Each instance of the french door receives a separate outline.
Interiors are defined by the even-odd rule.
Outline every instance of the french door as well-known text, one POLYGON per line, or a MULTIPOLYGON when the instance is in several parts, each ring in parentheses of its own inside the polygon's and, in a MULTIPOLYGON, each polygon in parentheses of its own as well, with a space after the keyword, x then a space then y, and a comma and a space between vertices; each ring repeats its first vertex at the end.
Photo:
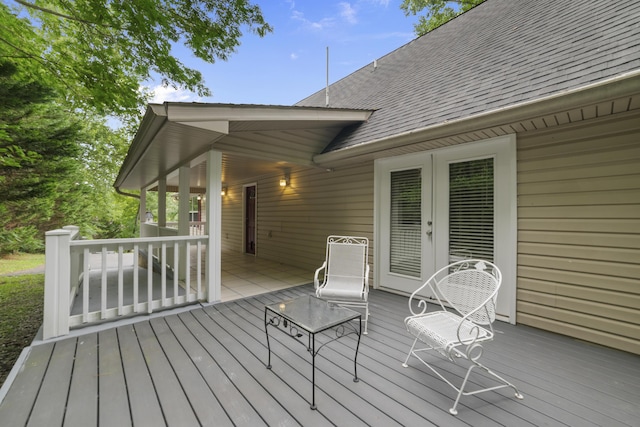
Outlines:
POLYGON ((478 143, 378 160, 375 167, 376 203, 375 221, 376 239, 375 277, 377 286, 394 292, 411 293, 429 278, 435 270, 452 262, 467 258, 478 258, 496 262, 503 274, 503 282, 498 301, 498 316, 504 320, 515 320, 515 236, 516 232, 515 157, 515 137, 500 137, 478 143))
POLYGON ((376 194, 380 199, 378 216, 380 231, 377 240, 383 254, 375 263, 380 266, 377 283, 381 287, 409 294, 424 282, 424 277, 428 277, 434 271, 432 191, 432 155, 421 156, 403 157, 380 160, 376 165, 377 181, 379 185, 376 194))

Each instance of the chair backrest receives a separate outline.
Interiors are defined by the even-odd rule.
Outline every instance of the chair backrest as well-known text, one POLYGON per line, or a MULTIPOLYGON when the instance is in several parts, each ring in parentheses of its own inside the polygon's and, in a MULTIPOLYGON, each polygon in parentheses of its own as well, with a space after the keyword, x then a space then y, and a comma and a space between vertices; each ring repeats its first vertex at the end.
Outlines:
POLYGON ((344 236, 338 236, 332 235, 327 238, 326 259, 327 264, 326 281, 334 281, 351 282, 358 281, 362 283, 365 275, 368 256, 368 239, 364 237, 344 236))
MULTIPOLYGON (((501 272, 495 264, 487 261, 475 259, 469 259, 453 263, 439 270, 421 287, 430 286, 435 297, 444 309, 452 308, 463 316, 469 315, 469 319, 477 324, 486 325, 493 323, 495 319, 496 301, 502 278, 501 272)), ((411 299, 420 297, 415 296, 420 289, 412 295, 411 299)))

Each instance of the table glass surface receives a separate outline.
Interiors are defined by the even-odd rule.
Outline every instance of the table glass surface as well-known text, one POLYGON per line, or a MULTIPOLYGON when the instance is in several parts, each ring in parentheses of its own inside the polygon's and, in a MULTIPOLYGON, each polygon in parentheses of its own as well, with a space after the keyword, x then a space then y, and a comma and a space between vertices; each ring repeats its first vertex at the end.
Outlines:
POLYGON ((294 299, 287 300, 272 304, 266 306, 266 309, 271 311, 296 324, 309 332, 314 333, 324 330, 345 322, 359 317, 360 313, 317 298, 311 295, 308 295, 294 299))

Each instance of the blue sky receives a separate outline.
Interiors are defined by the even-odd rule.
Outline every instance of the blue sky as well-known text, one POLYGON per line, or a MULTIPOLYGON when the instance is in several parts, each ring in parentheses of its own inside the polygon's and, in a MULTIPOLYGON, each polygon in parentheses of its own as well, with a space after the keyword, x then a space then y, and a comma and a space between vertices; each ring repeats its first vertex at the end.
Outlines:
POLYGON ((401 0, 357 0, 345 1, 323 0, 252 0, 259 5, 267 22, 275 29, 263 39, 246 30, 237 51, 226 61, 219 61, 214 64, 208 64, 195 58, 186 50, 177 49, 176 53, 185 64, 201 71, 214 96, 207 98, 200 98, 191 93, 158 87, 153 102, 175 101, 192 102, 240 103, 290 105, 325 87, 327 48, 329 48, 329 82, 332 83, 400 47, 415 38, 412 27, 417 20, 415 16, 406 17, 400 7, 401 0))

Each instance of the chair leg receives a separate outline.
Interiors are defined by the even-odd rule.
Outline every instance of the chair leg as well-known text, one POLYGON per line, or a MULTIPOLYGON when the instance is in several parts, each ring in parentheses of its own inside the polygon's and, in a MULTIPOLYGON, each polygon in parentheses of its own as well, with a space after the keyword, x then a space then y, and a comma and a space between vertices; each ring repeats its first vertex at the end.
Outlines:
POLYGON ((515 393, 515 397, 522 400, 524 397, 519 391, 516 386, 503 378, 485 366, 476 361, 474 361, 469 367, 462 383, 460 387, 455 401, 453 406, 449 411, 452 415, 457 415, 458 412, 456 408, 459 401, 462 395, 472 395, 487 391, 496 390, 502 388, 509 387, 513 389, 515 393), (477 390, 470 392, 464 392, 464 389, 470 376, 471 372, 476 367, 480 368, 492 376, 503 384, 495 386, 477 390))
POLYGON ((365 328, 363 334, 366 335, 368 334, 368 325, 369 313, 368 302, 365 306, 365 328))
POLYGON ((464 388, 466 384, 471 372, 475 365, 471 365, 468 369, 463 381, 458 391, 458 393, 454 403, 452 407, 449 411, 452 415, 457 415, 458 412, 456 408, 459 401, 461 397, 464 393, 464 388))
POLYGON ((457 406, 462 396, 474 395, 482 392, 496 390, 502 388, 509 387, 514 390, 516 398, 520 399, 524 398, 515 385, 509 382, 476 360, 470 360, 462 353, 456 350, 452 356, 460 357, 468 360, 472 363, 468 368, 465 376, 459 388, 455 385, 434 367, 419 356, 416 352, 434 350, 434 347, 415 350, 415 346, 420 339, 416 337, 402 366, 407 367, 409 358, 413 355, 419 360, 441 379, 454 389, 457 393, 453 406, 448 411, 453 415, 457 415, 457 406), (464 392, 472 371, 475 367, 480 368, 500 382, 501 384, 481 389, 464 392))
POLYGON ((412 354, 416 344, 418 342, 418 338, 416 338, 413 343, 403 364, 402 365, 404 368, 408 367, 408 365, 407 363, 409 359, 412 354))

